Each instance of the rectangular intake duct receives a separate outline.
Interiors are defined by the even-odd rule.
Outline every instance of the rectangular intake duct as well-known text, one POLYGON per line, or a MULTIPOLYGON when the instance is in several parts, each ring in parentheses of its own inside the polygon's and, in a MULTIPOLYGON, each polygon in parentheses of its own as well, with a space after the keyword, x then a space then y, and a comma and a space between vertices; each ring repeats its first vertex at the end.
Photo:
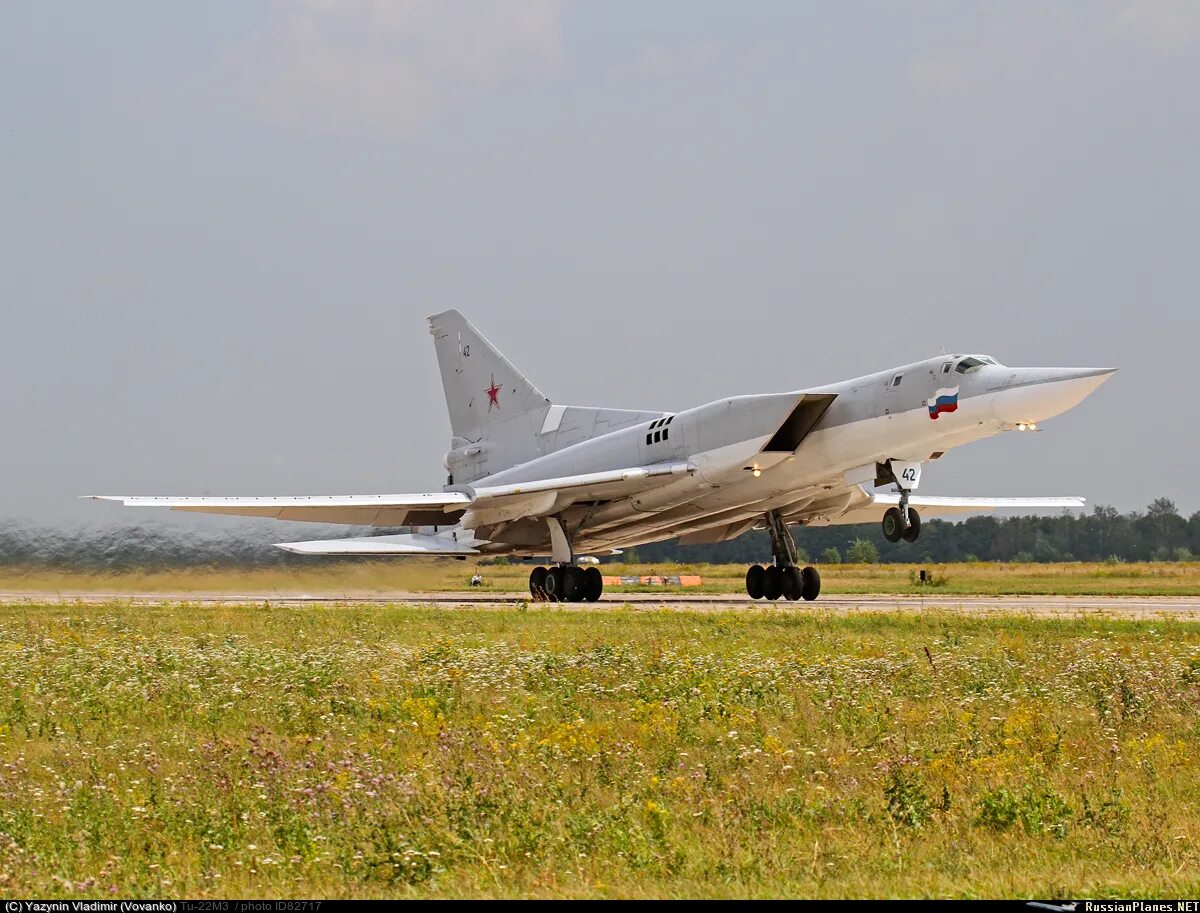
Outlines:
POLYGON ((763 452, 794 452, 823 415, 836 398, 837 394, 805 394, 765 447, 763 452))

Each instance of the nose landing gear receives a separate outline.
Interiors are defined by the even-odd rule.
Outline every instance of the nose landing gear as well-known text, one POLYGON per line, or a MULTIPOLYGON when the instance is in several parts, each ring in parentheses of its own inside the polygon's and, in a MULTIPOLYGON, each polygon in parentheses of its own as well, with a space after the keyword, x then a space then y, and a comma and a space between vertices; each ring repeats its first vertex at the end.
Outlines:
POLYGON ((919 513, 908 505, 911 492, 918 487, 921 474, 921 463, 889 460, 887 464, 887 470, 898 489, 900 494, 898 507, 891 507, 885 512, 882 522, 882 530, 886 540, 893 543, 902 540, 909 543, 915 542, 920 534, 921 523, 919 513))
POLYGON ((790 601, 801 600, 814 601, 820 593, 820 575, 814 567, 797 568, 797 551, 792 537, 777 511, 771 511, 766 516, 772 544, 774 563, 766 567, 757 564, 749 568, 746 575, 746 590, 750 598, 776 600, 782 596, 790 601))
MULTIPOLYGON (((901 540, 911 543, 916 541, 920 533, 921 522, 918 512, 913 508, 907 508, 907 525, 903 519, 904 515, 898 507, 892 507, 885 512, 882 523, 882 528, 885 539, 890 542, 897 542, 901 540)), ((901 500, 907 501, 907 497, 901 500)))

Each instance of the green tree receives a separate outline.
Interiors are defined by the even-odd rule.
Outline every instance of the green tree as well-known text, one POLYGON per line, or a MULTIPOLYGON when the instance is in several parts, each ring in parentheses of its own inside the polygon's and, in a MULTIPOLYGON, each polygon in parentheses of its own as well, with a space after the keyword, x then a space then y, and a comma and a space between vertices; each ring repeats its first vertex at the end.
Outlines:
POLYGON ((822 563, 833 564, 840 564, 842 559, 840 553, 836 547, 829 547, 823 551, 820 559, 822 563))
POLYGON ((871 540, 859 538, 853 541, 847 551, 847 562, 854 563, 874 564, 878 562, 879 554, 876 546, 871 540))

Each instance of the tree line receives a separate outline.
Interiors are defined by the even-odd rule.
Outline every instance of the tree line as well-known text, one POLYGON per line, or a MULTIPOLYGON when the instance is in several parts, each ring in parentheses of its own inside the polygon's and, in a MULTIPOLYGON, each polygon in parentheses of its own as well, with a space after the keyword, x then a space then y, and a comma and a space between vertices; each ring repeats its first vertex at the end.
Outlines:
MULTIPOLYGON (((877 524, 821 527, 792 527, 794 539, 810 561, 946 562, 971 561, 1038 562, 1075 561, 1174 561, 1200 559, 1200 510, 1184 518, 1170 499, 1158 498, 1144 510, 1122 513, 1110 506, 1097 506, 1090 512, 1066 512, 1051 516, 975 516, 959 521, 925 519, 917 543, 887 543, 877 524)), ((687 546, 671 541, 638 547, 635 552, 640 560, 659 562, 671 560, 700 563, 751 563, 769 560, 771 552, 767 532, 755 530, 727 543, 687 546)))

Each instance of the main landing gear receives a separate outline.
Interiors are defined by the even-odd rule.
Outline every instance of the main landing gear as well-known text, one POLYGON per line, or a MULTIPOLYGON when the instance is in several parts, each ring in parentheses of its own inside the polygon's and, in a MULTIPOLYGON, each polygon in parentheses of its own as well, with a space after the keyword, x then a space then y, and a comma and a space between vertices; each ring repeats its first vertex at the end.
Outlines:
POLYGON ((598 601, 603 593, 603 579, 598 567, 581 568, 576 563, 570 535, 559 517, 547 517, 547 522, 551 543, 551 555, 554 565, 548 568, 539 566, 531 572, 529 584, 532 598, 536 601, 565 602, 598 601))
POLYGON ((797 551, 791 535, 777 511, 771 511, 766 516, 771 539, 774 563, 769 566, 754 565, 749 568, 746 575, 746 590, 751 599, 778 600, 781 596, 790 601, 801 599, 811 601, 816 599, 820 591, 820 576, 816 569, 810 566, 802 568, 797 567, 797 551))
POLYGON ((585 569, 573 564, 553 566, 549 568, 541 566, 535 568, 530 575, 529 585, 532 598, 536 601, 563 602, 598 601, 603 593, 603 580, 600 570, 594 566, 585 569))

